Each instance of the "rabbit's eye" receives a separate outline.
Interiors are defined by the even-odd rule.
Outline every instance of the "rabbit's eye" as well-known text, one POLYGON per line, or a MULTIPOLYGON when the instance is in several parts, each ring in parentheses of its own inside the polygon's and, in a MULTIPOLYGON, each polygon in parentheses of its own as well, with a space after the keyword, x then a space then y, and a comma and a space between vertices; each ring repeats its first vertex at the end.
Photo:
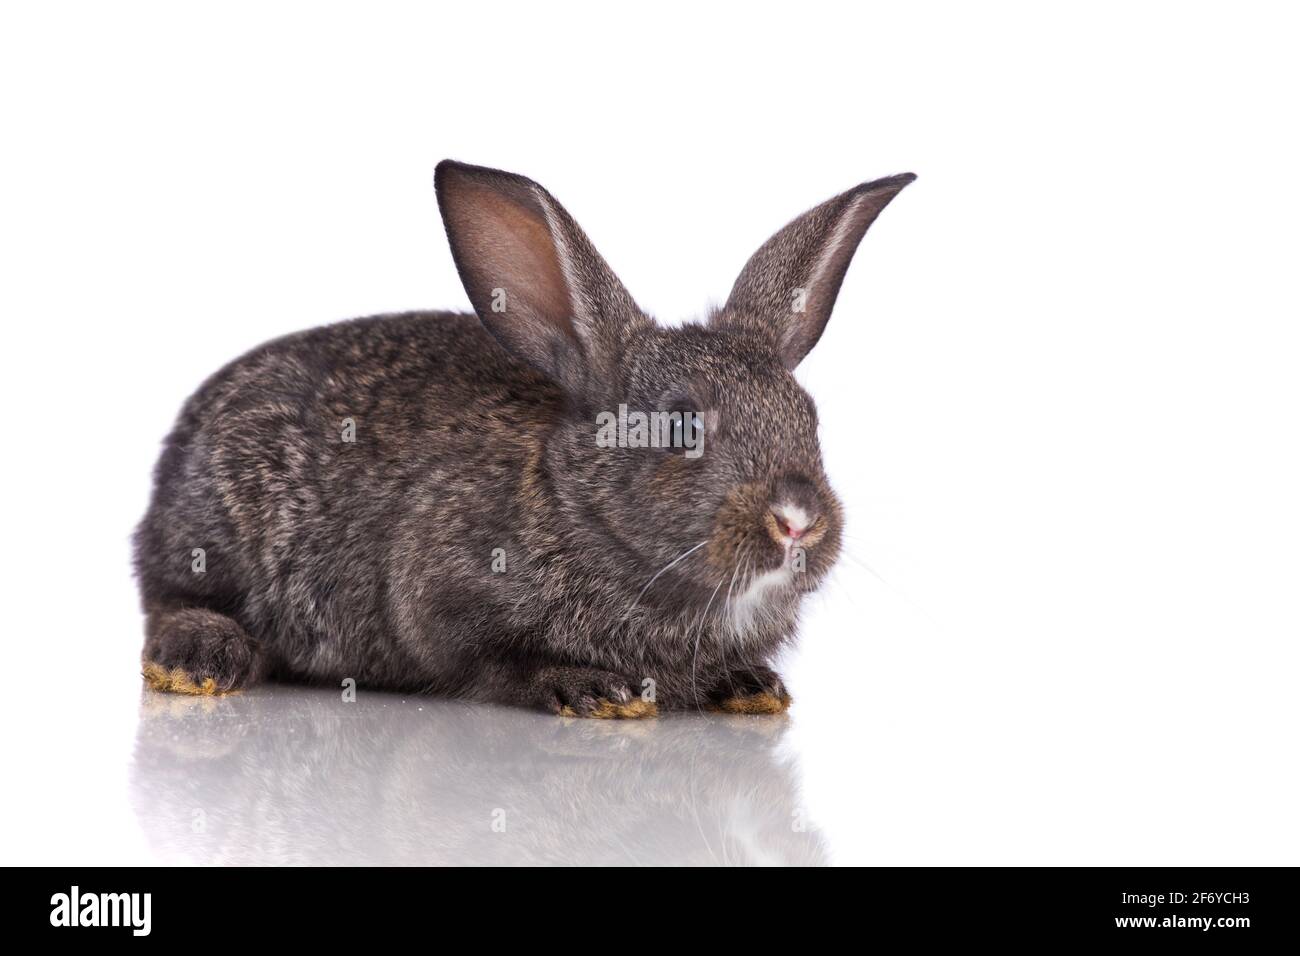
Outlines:
POLYGON ((704 426, 703 420, 698 414, 690 412, 681 412, 673 416, 673 430, 675 436, 683 436, 688 433, 688 429, 692 432, 697 433, 703 430, 704 426))
POLYGON ((701 414, 688 410, 675 410, 670 416, 671 428, 669 446, 671 450, 679 454, 684 452, 690 457, 697 457, 697 451, 702 445, 704 422, 701 414))

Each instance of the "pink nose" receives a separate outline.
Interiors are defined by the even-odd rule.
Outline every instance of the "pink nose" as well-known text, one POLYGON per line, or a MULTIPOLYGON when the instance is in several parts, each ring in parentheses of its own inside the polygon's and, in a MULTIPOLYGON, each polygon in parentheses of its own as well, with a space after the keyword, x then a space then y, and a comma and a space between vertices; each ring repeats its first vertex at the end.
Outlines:
POLYGON ((801 508, 790 506, 773 506, 771 510, 773 515, 776 519, 778 528, 785 536, 793 540, 798 540, 816 520, 816 515, 810 515, 801 508))

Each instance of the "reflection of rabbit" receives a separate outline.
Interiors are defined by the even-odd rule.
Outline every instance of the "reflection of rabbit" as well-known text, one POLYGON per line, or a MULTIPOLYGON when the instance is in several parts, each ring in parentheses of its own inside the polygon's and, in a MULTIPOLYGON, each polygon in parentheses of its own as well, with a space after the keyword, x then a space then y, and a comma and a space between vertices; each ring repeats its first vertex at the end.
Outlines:
POLYGON ((794 773, 776 752, 785 723, 730 716, 683 716, 651 723, 556 722, 525 711, 472 704, 361 693, 355 703, 344 703, 334 691, 270 687, 220 699, 145 695, 131 780, 136 813, 154 850, 167 862, 242 864, 823 864, 826 858, 820 838, 795 804, 794 773))
POLYGON ((813 402, 790 373, 820 337, 855 249, 876 216, 913 177, 906 175, 866 183, 817 206, 779 231, 748 261, 725 304, 701 324, 661 328, 642 312, 579 228, 549 193, 523 176, 443 162, 435 184, 453 255, 477 315, 423 313, 358 320, 293 335, 258 348, 211 377, 187 402, 158 462, 154 499, 136 537, 136 559, 146 614, 145 673, 159 689, 213 693, 254 684, 267 674, 333 683, 351 676, 361 684, 539 706, 579 716, 642 716, 663 708, 717 707, 749 713, 784 709, 789 697, 768 663, 794 632, 800 599, 821 581, 839 553, 841 509, 823 474, 813 402), (647 679, 655 681, 655 699, 638 697, 647 679), (621 440, 609 442, 615 408, 621 440))

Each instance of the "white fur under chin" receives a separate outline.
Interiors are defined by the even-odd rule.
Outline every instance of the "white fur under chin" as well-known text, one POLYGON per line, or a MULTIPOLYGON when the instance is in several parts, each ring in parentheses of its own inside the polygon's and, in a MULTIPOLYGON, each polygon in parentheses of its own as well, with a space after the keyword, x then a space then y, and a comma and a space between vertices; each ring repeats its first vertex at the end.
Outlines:
POLYGON ((741 632, 748 629, 764 607, 767 597, 775 591, 793 585, 793 571, 787 563, 779 568, 765 572, 752 580, 746 590, 735 598, 731 605, 732 624, 736 631, 741 632))

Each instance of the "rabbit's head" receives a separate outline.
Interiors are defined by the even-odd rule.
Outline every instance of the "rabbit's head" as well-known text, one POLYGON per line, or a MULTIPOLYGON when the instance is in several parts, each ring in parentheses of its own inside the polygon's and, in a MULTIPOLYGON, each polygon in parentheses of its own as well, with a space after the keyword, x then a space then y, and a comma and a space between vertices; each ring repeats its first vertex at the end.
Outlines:
POLYGON ((480 320, 499 344, 559 385, 567 399, 563 416, 547 439, 546 455, 561 511, 609 574, 656 582, 642 601, 725 608, 740 625, 766 607, 791 607, 823 578, 839 553, 842 509, 823 474, 814 403, 791 374, 823 332, 852 256, 877 214, 914 178, 910 173, 860 185, 808 211, 771 237, 745 265, 726 303, 703 322, 664 328, 645 315, 565 209, 544 188, 522 176, 446 161, 437 167, 437 195, 457 267, 480 320), (603 543, 591 545, 593 528, 603 543))

